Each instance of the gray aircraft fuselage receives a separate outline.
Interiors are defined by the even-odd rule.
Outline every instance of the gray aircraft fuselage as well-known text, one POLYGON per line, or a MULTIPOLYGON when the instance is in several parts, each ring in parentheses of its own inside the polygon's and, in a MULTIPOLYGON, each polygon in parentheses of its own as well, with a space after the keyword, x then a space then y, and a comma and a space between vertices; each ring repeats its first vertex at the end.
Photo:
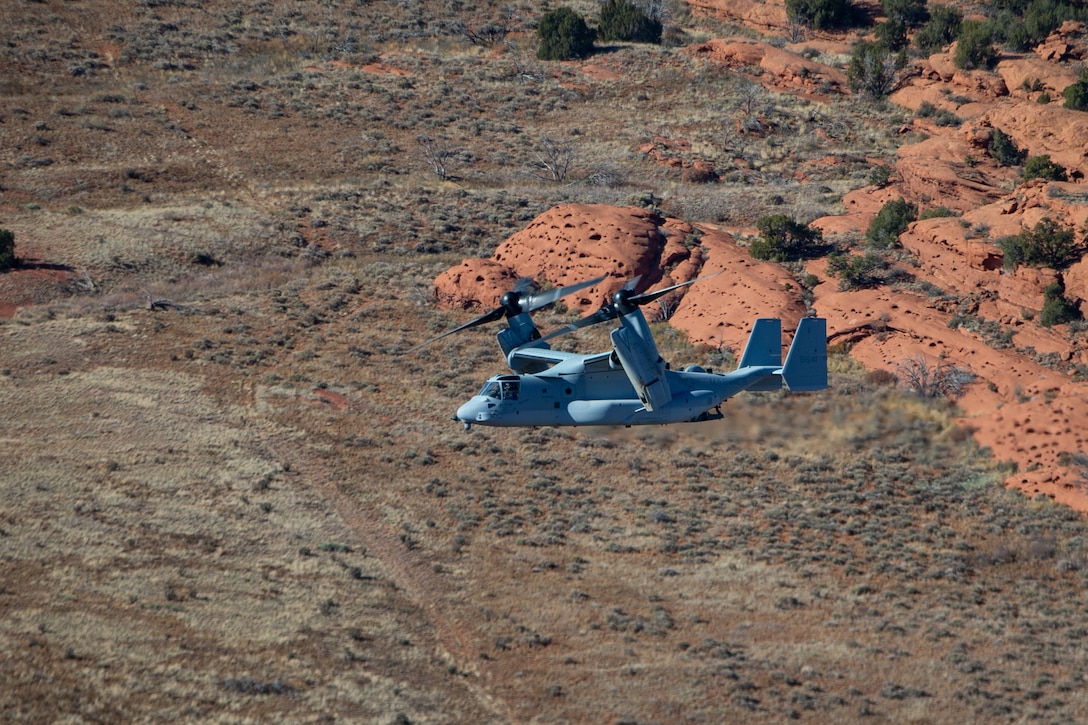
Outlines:
POLYGON ((748 367, 728 374, 665 371, 672 398, 665 406, 651 411, 638 399, 634 388, 622 370, 607 369, 568 374, 544 372, 533 375, 502 375, 491 378, 480 392, 457 410, 456 419, 468 425, 507 426, 647 425, 675 423, 702 419, 706 413, 740 391, 753 389, 755 385, 773 383, 774 389, 781 386, 780 366, 748 367))

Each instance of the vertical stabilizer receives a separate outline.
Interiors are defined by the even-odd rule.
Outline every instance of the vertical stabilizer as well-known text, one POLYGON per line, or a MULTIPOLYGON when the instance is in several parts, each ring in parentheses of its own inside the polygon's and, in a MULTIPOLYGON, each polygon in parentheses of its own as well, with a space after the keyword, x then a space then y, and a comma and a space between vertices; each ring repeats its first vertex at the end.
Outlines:
POLYGON ((813 391, 826 389, 828 385, 826 319, 809 317, 801 320, 787 355, 782 374, 787 388, 791 391, 813 391))
POLYGON ((738 367, 742 368, 756 366, 772 366, 777 367, 782 365, 781 321, 776 318, 759 318, 755 322, 738 367))

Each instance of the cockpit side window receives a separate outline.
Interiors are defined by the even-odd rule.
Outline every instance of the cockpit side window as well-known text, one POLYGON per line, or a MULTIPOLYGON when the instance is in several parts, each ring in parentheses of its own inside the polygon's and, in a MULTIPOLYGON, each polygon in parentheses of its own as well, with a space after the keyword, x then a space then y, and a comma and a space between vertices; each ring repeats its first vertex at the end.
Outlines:
POLYGON ((501 400, 517 400, 520 392, 520 381, 516 380, 504 380, 502 381, 489 381, 480 392, 479 395, 501 400))

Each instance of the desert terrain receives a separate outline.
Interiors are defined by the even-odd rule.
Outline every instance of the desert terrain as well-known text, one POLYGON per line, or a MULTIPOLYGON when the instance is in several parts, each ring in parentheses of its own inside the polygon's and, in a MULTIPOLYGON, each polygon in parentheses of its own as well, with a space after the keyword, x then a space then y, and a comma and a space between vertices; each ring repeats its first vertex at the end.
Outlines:
MULTIPOLYGON (((1085 680, 1088 595, 1084 326, 1038 324, 1047 270, 1003 271, 997 239, 1052 217, 1085 233, 1086 114, 1037 101, 1075 81, 1086 57, 1084 29, 1068 24, 1035 51, 1001 56, 993 71, 955 71, 948 51, 912 59, 887 102, 851 94, 844 76, 858 32, 791 38, 782 3, 671 3, 667 44, 605 43, 586 61, 536 61, 537 4, 393 3, 46 0, 0 6, 0 228, 14 232, 17 265, 0 276, 0 721, 17 722, 543 723, 1088 721, 1085 680), (449 416, 503 365, 492 329, 471 330, 406 356, 403 350, 473 317, 520 275, 558 286, 608 272, 609 280, 536 315, 545 331, 589 312, 629 276, 662 286, 725 270, 669 302, 653 329, 672 365, 729 366, 757 316, 781 316, 788 332, 810 309, 829 319, 831 389, 817 394, 745 393, 725 404, 721 422, 638 429, 464 429, 449 416), (824 258, 790 265, 756 261, 746 252, 762 216, 784 212, 846 245, 859 239, 885 202, 899 198, 952 213, 914 222, 898 239, 897 274, 875 288, 842 290, 824 258), (1069 181, 1027 181, 987 157, 984 138, 995 128, 1071 170, 1069 181), (912 360, 970 370, 975 380, 955 399, 921 397, 903 380, 912 360), (557 147, 570 164, 556 174, 557 147)), ((602 350, 608 331, 594 328, 561 338, 563 349, 602 350)), ((1063 272, 1066 295, 1088 299, 1088 268, 1082 260, 1063 272)), ((597 3, 571 4, 592 19, 597 3)))

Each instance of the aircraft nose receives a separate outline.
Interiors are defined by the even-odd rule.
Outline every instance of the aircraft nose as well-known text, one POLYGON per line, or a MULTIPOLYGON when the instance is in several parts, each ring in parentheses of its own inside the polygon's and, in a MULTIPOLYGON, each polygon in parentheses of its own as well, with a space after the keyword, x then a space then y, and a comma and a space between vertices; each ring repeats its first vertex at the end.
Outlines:
POLYGON ((480 401, 475 398, 458 407, 456 418, 464 423, 478 423, 487 421, 492 417, 487 410, 486 403, 480 401))

